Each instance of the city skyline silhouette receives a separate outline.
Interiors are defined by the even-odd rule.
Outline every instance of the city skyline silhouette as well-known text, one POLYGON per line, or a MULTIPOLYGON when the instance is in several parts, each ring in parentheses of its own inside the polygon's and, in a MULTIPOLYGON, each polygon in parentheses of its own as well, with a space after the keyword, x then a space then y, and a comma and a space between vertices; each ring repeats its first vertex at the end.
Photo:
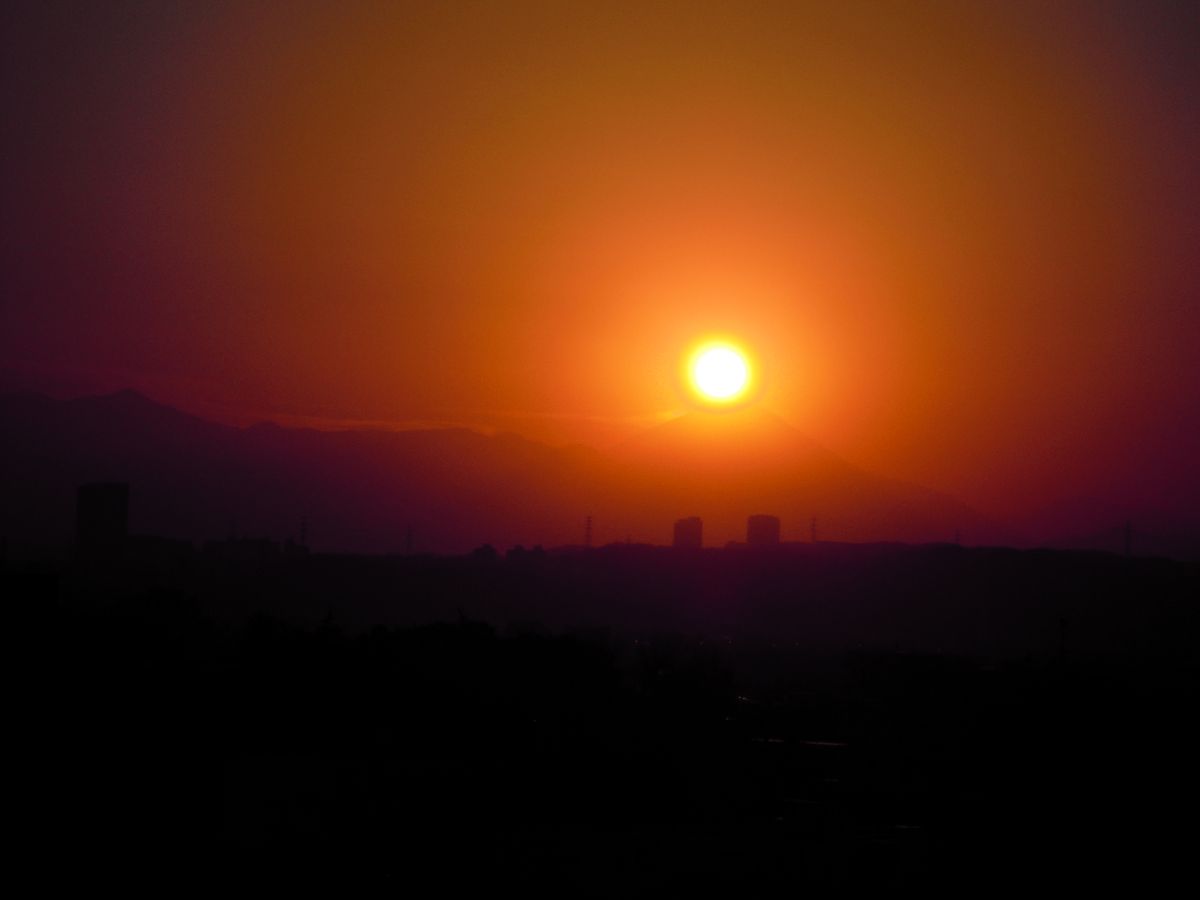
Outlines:
POLYGON ((13 688, 8 718, 12 879, 52 893, 208 893, 625 898, 1110 892, 1155 897, 1193 881, 1200 674, 1200 5, 1172 0, 653 2, 201 2, 17 0, 0 17, 0 583, 13 688))

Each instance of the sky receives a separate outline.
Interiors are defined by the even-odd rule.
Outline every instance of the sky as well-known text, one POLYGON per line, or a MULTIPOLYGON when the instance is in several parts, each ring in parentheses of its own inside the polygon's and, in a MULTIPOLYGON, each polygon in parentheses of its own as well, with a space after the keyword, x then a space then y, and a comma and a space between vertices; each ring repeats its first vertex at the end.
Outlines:
POLYGON ((0 367, 6 383, 67 395, 134 387, 161 401, 226 421, 273 420, 330 427, 451 423, 516 432, 554 443, 614 444, 684 408, 679 364, 700 340, 727 335, 752 352, 763 387, 757 402, 856 465, 952 493, 988 512, 1014 515, 1073 496, 1180 511, 1200 508, 1200 114, 1200 7, 1187 2, 1029 3, 10 3, 1 14, 3 131, 0 219, 0 367))

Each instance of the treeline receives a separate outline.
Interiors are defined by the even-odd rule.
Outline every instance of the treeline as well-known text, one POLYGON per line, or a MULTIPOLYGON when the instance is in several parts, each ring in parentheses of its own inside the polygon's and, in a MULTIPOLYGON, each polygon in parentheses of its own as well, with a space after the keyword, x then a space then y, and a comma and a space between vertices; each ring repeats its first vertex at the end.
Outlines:
POLYGON ((419 626, 345 631, 333 620, 305 627, 259 613, 238 624, 209 616, 184 594, 153 592, 27 609, 9 637, 21 684, 15 729, 24 831, 54 877, 151 877, 168 886, 246 879, 267 886, 385 882, 397 887, 434 883, 452 891, 510 886, 583 896, 644 896, 715 888, 752 894, 796 888, 930 887, 1049 877, 1062 886, 1167 876, 1184 837, 1172 811, 1196 798, 1195 741, 1189 730, 1197 673, 1174 663, 994 662, 954 655, 849 651, 826 656, 782 640, 731 642, 701 634, 546 633, 533 626, 503 630, 469 619, 419 626))

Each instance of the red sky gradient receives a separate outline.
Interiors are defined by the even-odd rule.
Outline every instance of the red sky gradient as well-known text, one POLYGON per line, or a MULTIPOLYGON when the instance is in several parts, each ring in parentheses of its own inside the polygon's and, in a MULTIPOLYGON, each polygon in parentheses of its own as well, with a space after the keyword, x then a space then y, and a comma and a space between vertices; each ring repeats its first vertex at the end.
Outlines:
POLYGON ((1200 115, 1200 23, 1194 3, 492 4, 26 4, 3 12, 4 200, 0 207, 0 365, 9 381, 68 394, 132 386, 185 409, 232 420, 474 424, 557 442, 612 443, 680 408, 679 362, 698 340, 716 332, 738 338, 762 364, 762 404, 853 463, 953 493, 991 513, 1018 513, 1077 493, 1142 506, 1195 510, 1200 501, 1200 115))

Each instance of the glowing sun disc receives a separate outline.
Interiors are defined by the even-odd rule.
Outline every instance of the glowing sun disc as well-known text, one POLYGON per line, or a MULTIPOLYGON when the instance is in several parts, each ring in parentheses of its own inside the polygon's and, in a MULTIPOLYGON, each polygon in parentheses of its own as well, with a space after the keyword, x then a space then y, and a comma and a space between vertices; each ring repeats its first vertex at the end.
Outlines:
POLYGON ((732 346, 722 344, 704 347, 696 353, 690 365, 690 380, 701 397, 711 402, 726 403, 736 400, 745 392, 750 380, 750 368, 745 356, 732 346))

